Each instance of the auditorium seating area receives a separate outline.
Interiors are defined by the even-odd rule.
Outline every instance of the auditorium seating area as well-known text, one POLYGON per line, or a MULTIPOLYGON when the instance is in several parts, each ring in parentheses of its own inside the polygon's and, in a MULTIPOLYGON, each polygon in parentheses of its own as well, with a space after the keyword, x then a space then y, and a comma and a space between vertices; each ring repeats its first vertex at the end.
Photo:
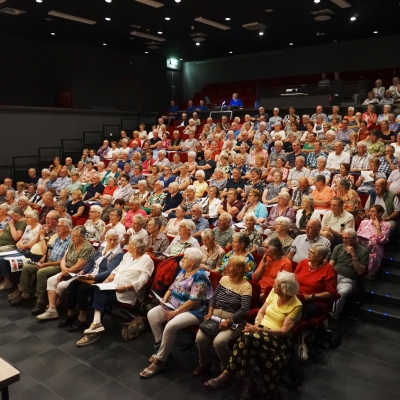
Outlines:
MULTIPOLYGON (((205 376, 193 377, 192 370, 197 365, 198 353, 194 340, 198 327, 190 327, 179 332, 173 351, 177 361, 149 381, 140 378, 139 374, 149 363, 148 359, 153 353, 154 337, 148 325, 143 333, 135 339, 125 342, 121 340, 121 311, 125 310, 145 313, 142 308, 134 308, 121 302, 115 307, 107 308, 102 321, 106 329, 99 341, 87 347, 78 347, 74 344, 83 334, 59 329, 56 321, 39 321, 29 313, 34 303, 26 302, 20 307, 10 307, 7 300, 8 290, 0 290, 0 356, 21 371, 21 381, 10 387, 11 399, 96 399, 123 398, 164 400, 178 397, 188 399, 236 399, 243 384, 235 380, 229 387, 213 392, 208 391, 202 383, 218 374, 219 358, 213 353, 213 367, 205 376)), ((291 400, 342 399, 400 399, 400 392, 397 381, 400 370, 400 254, 397 250, 399 242, 398 232, 393 230, 389 244, 385 242, 383 260, 376 276, 367 281, 368 270, 361 276, 356 288, 347 299, 346 305, 333 331, 327 327, 331 310, 340 298, 340 294, 334 294, 328 311, 317 317, 302 320, 293 329, 293 340, 298 346, 307 336, 308 359, 302 361, 306 379, 298 389, 292 390, 288 372, 283 375, 279 390, 283 398, 291 400)), ((2 169, 3 177, 13 176, 14 182, 28 180, 28 167, 35 167, 40 174, 40 169, 48 167, 55 157, 60 157, 63 166, 65 157, 72 157, 74 165, 78 164, 85 146, 100 152, 104 137, 101 132, 94 135, 85 134, 70 147, 64 142, 59 149, 38 150, 38 155, 15 161, 12 169, 2 169)), ((205 90, 211 98, 210 91, 218 99, 230 98, 233 91, 240 93, 245 107, 252 108, 258 84, 270 84, 268 80, 260 81, 223 85, 208 85, 205 90)), ((267 161, 278 151, 279 141, 260 132, 262 149, 266 158, 259 168, 252 161, 238 167, 241 177, 257 170, 267 173, 275 171, 276 165, 267 170, 267 161)), ((214 118, 212 122, 221 127, 224 137, 217 143, 213 134, 195 155, 198 162, 204 161, 204 152, 216 145, 216 163, 227 139, 230 128, 222 126, 222 120, 214 118)), ((156 137, 165 129, 170 139, 177 130, 181 143, 190 138, 183 127, 177 127, 177 121, 172 121, 171 126, 145 127, 156 137)), ((261 285, 250 279, 252 288, 251 309, 247 316, 248 323, 253 324, 260 304, 261 285)), ((354 216, 356 231, 365 217, 359 217, 358 212, 363 211, 371 192, 357 194, 358 209, 350 209, 347 202, 344 209, 354 216)), ((155 276, 163 262, 158 255, 149 250, 155 269, 146 286, 147 297, 151 296, 155 276)), ((252 157, 259 140, 255 138, 259 130, 245 131, 238 129, 234 132, 237 140, 246 143, 245 133, 255 136, 248 151, 252 157)), ((189 152, 168 150, 171 143, 162 141, 167 160, 172 163, 174 154, 179 154, 181 163, 188 163, 189 152)), ((90 204, 85 203, 83 213, 78 217, 72 217, 73 226, 83 226, 90 218, 90 204)), ((193 138, 200 142, 207 121, 201 113, 201 121, 193 138)), ((298 134, 297 139, 304 150, 315 142, 298 134)), ((251 252, 256 268, 262 263, 263 255, 259 250, 251 252)), ((210 281, 215 290, 222 275, 211 270, 210 281)), ((232 179, 232 170, 241 162, 234 156, 225 178, 232 179)), ((381 123, 373 123, 367 133, 380 135, 381 123)), ((102 161, 109 170, 115 161, 121 162, 120 153, 117 161, 102 156, 102 161)), ((328 204, 315 219, 323 221, 326 213, 332 210, 328 204)), ((286 188, 293 201, 297 184, 286 188)), ((338 168, 329 170, 330 183, 337 176, 338 168)), ((323 130, 313 133, 311 128, 309 133, 325 143, 326 137, 319 139, 319 135, 323 130)), ((353 171, 349 174, 356 183, 361 173, 353 171)), ((307 184, 311 198, 317 183, 307 184)), ((250 206, 248 194, 243 199, 241 207, 250 206)), ((119 131, 111 138, 117 142, 122 138, 119 131)), ((345 120, 348 110, 343 108, 338 110, 345 120)), ((131 146, 132 130, 125 129, 131 146)), ((337 192, 330 201, 346 196, 337 192)), ((259 110, 249 109, 250 117, 258 114, 259 110)), ((262 377, 256 369, 255 378, 259 384, 262 377)), ((300 122, 308 125, 301 109, 300 122)), ((276 205, 266 203, 269 214, 276 205)), ((305 109, 303 113, 314 114, 316 109, 305 109)), ((347 130, 340 125, 334 135, 347 130)), ((255 188, 252 178, 246 178, 249 185, 255 188)), ((296 271, 297 262, 292 261, 292 272, 296 271)), ((307 301, 304 295, 298 295, 303 304, 307 301)), ((331 242, 331 251, 340 243, 331 242)), ((127 212, 131 204, 131 200, 125 202, 127 212)), ((355 111, 365 111, 366 107, 359 106, 355 111)), ((350 148, 351 158, 358 153, 350 148)), ((263 232, 262 238, 266 239, 270 233, 263 232)), ((200 198, 204 200, 208 197, 206 191, 200 198)), ((217 221, 208 224, 213 230, 217 221)), ((268 295, 271 288, 266 287, 264 294, 268 295)), ((166 138, 155 140, 155 146, 166 138)), ((281 121, 287 112, 280 112, 281 121)), ((343 174, 338 181, 349 178, 343 174)), ((191 183, 196 181, 197 177, 191 176, 191 183)), ((167 234, 170 243, 175 238, 167 234)), ((331 114, 331 110, 324 109, 324 113, 331 114)), ((163 216, 171 220, 167 211, 163 216)), ((285 138, 284 143, 295 143, 285 138)), ((240 230, 235 221, 234 230, 240 230)), ((255 394, 254 400, 263 398, 255 394)), ((298 82, 295 77, 289 84, 298 82)), ((196 104, 200 95, 195 94, 196 104)), ((326 157, 335 152, 329 150, 326 157)), ((154 143, 146 138, 143 142, 154 143)), ((236 153, 247 153, 237 149, 236 153)), ((353 75, 346 73, 349 80, 353 75)), ((233 124, 233 118, 226 123, 233 124)), ((125 162, 131 167, 131 160, 125 162)))

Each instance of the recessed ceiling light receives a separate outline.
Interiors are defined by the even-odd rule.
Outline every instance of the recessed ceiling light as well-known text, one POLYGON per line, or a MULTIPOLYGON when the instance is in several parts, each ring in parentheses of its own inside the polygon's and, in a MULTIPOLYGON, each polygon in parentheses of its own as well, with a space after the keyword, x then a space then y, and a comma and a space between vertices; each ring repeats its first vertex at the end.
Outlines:
POLYGON ((232 54, 234 52, 231 51, 228 53, 232 54))
POLYGON ((104 19, 107 21, 111 21, 111 18, 107 17, 104 19))
POLYGON ((289 43, 290 46, 294 45, 292 44, 294 43, 289 43))
POLYGON ((56 34, 53 32, 50 34, 54 36, 56 34))
POLYGON ((200 42, 196 42, 196 46, 200 46, 200 42))
POLYGON ((351 21, 355 21, 357 18, 354 16, 350 18, 351 21))
POLYGON ((170 19, 170 17, 165 17, 165 20, 169 21, 170 19))
POLYGON ((42 3, 44 1, 42 0, 36 0, 37 3, 42 3))
POLYGON ((376 34, 379 32, 377 31, 372 32, 375 34, 376 34))
POLYGON ((232 19, 228 17, 225 18, 226 21, 230 21, 232 19))
POLYGON ((183 59, 180 59, 180 61, 183 61, 183 59))
POLYGON ((103 42, 103 46, 106 46, 108 44, 104 43, 103 42))
POLYGON ((182 1, 180 0, 175 0, 176 3, 180 3, 182 1))
POLYGON ((264 35, 264 32, 260 31, 259 34, 260 36, 264 35))
POLYGON ((104 0, 108 3, 111 3, 113 1, 111 0, 104 0))
POLYGON ((161 30, 160 32, 159 30, 158 34, 162 34, 161 30))
POLYGON ((146 51, 145 54, 148 54, 148 51, 146 51))
POLYGON ((319 2, 320 4, 320 0, 314 0, 314 3, 318 4, 319 2))

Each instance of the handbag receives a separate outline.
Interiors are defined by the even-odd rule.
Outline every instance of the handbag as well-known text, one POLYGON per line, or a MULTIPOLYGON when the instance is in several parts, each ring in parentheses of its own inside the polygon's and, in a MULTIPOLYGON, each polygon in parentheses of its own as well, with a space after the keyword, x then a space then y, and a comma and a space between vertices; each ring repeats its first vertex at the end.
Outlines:
POLYGON ((210 318, 209 320, 206 320, 200 323, 199 328, 202 332, 208 336, 213 337, 215 337, 220 333, 219 324, 220 323, 216 322, 210 318))
POLYGON ((134 339, 140 335, 145 329, 145 325, 144 320, 141 316, 135 316, 133 320, 132 321, 128 323, 124 323, 121 336, 123 341, 125 341, 125 342, 129 340, 134 339))

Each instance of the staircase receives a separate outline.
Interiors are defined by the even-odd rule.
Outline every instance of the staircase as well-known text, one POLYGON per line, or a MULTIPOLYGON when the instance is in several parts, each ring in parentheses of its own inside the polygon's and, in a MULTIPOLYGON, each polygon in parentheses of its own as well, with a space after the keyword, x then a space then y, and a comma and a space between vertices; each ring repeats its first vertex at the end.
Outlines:
POLYGON ((365 282, 365 302, 360 309, 360 317, 366 319, 373 319, 385 324, 389 324, 394 321, 400 324, 400 253, 386 251, 379 274, 377 281, 365 282))

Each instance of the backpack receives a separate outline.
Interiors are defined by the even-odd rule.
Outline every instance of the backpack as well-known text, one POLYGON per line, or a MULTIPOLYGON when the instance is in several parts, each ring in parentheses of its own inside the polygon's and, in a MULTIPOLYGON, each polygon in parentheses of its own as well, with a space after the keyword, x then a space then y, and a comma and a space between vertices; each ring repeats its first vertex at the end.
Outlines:
POLYGON ((179 272, 181 271, 180 262, 183 257, 183 254, 175 256, 169 257, 158 264, 151 289, 160 296, 163 297, 166 292, 170 286, 174 281, 179 272))
MULTIPOLYGON (((153 291, 161 297, 163 297, 167 291, 170 286, 174 281, 179 272, 181 271, 180 262, 183 257, 183 254, 175 256, 168 257, 166 260, 161 261, 157 266, 156 270, 150 291, 150 297, 153 291)), ((158 300, 153 296, 151 298, 147 298, 141 305, 141 310, 143 315, 147 315, 148 312, 159 304, 158 300)))

